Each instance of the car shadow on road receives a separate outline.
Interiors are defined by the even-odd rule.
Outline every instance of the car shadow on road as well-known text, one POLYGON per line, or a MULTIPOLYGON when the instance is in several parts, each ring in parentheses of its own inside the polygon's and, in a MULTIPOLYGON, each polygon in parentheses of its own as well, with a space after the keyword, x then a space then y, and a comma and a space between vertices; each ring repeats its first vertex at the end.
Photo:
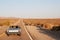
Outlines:
POLYGON ((46 34, 47 35, 55 39, 56 40, 60 40, 60 31, 53 31, 41 29, 38 29, 40 33, 46 34))

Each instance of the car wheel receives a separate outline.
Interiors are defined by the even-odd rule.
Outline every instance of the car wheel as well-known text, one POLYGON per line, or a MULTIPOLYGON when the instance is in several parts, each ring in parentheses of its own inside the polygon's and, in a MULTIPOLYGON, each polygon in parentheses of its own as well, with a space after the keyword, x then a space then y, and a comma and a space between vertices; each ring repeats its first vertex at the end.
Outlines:
POLYGON ((6 32, 5 32, 8 37, 10 35, 6 32))
POLYGON ((7 36, 9 36, 8 32, 7 34, 6 32, 7 36))
POLYGON ((16 34, 19 36, 21 36, 21 34, 16 34))

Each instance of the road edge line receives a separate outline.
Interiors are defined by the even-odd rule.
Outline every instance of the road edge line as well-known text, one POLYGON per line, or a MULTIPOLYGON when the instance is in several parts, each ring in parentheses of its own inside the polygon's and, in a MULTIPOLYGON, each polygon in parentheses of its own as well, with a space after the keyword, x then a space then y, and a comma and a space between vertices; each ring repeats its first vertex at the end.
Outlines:
POLYGON ((34 40, 33 39, 27 30, 24 24, 23 19, 22 21, 24 28, 30 39, 30 40, 34 40))
POLYGON ((24 25, 25 30, 28 35, 30 39, 30 40, 34 40, 33 39, 25 27, 24 25))

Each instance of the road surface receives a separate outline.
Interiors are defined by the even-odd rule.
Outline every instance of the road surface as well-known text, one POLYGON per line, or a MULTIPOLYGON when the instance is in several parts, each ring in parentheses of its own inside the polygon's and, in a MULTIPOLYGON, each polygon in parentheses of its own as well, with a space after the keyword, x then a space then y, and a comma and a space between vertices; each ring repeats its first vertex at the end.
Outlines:
POLYGON ((26 26, 27 29, 31 35, 34 40, 60 40, 60 31, 57 32, 53 31, 43 30, 39 29, 35 26, 26 26))

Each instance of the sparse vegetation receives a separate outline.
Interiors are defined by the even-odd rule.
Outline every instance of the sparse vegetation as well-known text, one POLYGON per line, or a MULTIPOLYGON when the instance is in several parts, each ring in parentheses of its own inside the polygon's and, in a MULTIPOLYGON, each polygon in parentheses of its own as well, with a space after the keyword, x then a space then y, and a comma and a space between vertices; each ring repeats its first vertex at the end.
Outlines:
POLYGON ((55 24, 56 25, 60 24, 60 19, 24 19, 24 21, 25 23, 30 25, 33 24, 35 25, 33 26, 36 26, 40 28, 41 27, 44 29, 51 30, 54 26, 54 30, 57 29, 60 29, 60 25, 59 28, 57 28, 57 25, 55 28, 55 24))
POLYGON ((12 24, 18 20, 16 19, 0 19, 0 26, 6 26, 4 25, 9 26, 11 24, 12 24))

